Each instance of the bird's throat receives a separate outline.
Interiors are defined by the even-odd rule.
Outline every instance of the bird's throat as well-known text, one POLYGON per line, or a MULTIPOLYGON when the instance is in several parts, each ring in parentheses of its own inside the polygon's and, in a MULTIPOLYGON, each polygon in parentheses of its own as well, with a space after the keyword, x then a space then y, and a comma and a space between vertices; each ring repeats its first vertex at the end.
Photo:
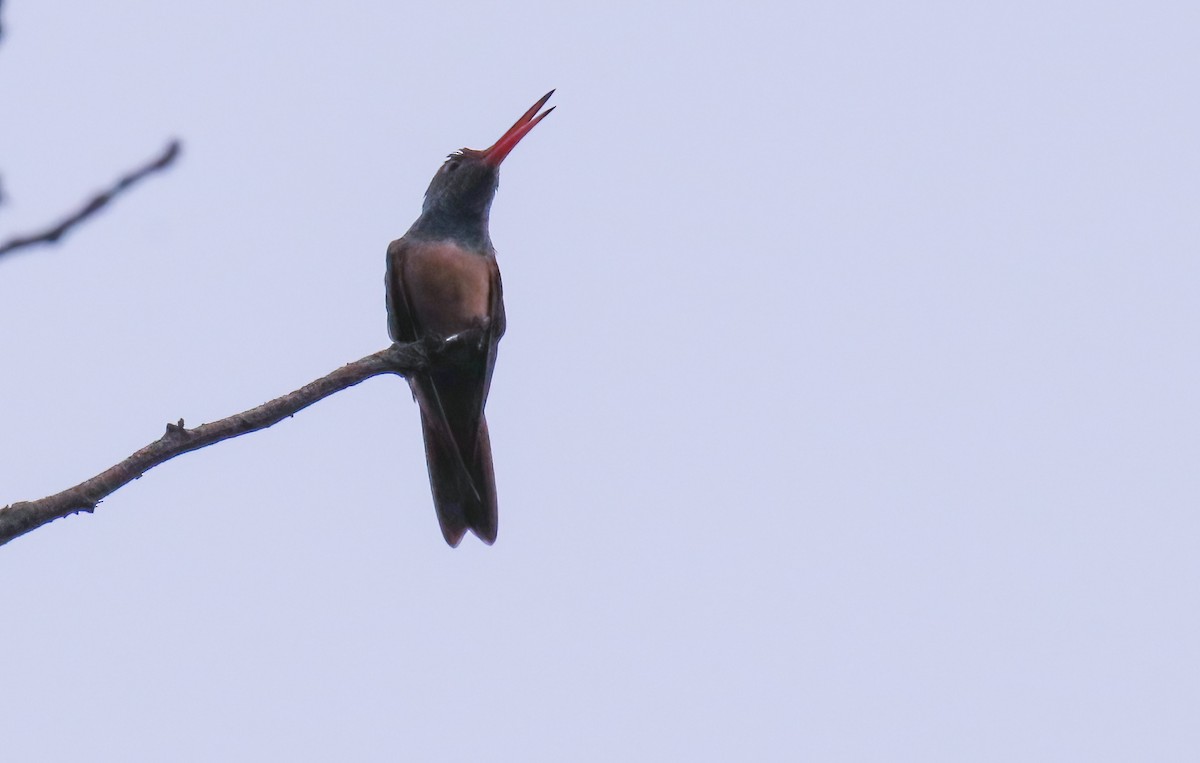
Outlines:
POLYGON ((406 235, 423 239, 452 241, 467 249, 483 253, 492 251, 492 246, 489 233, 487 212, 480 213, 464 213, 460 210, 450 210, 438 208, 427 208, 413 224, 406 235))

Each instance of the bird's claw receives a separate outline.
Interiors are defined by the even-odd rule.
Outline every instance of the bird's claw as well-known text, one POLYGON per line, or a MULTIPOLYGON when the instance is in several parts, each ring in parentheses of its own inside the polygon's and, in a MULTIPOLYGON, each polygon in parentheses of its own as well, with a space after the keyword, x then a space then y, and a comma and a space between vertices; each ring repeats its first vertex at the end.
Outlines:
POLYGON ((422 348, 430 364, 443 365, 452 365, 471 364, 485 346, 487 335, 486 326, 474 326, 447 336, 427 335, 421 339, 422 348))

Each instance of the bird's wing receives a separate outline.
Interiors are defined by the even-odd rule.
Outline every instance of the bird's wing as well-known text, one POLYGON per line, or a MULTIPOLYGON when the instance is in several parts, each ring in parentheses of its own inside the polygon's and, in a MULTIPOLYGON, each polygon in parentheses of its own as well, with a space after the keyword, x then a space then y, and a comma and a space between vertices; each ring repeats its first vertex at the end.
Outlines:
MULTIPOLYGON (((431 370, 414 372, 409 378, 414 394, 422 410, 422 415, 432 433, 444 441, 453 455, 451 461, 460 473, 464 475, 475 500, 479 501, 479 494, 463 457, 447 405, 454 403, 453 391, 446 382, 453 379, 453 373, 448 377, 431 370), (445 400, 449 392, 452 399, 445 400), (438 376, 443 376, 440 384, 438 376)), ((386 300, 390 337, 397 342, 414 342, 422 339, 422 328, 412 307, 404 277, 406 260, 413 249, 411 243, 402 238, 391 243, 388 248, 385 278, 386 300)), ((474 438, 479 425, 477 417, 467 431, 474 438)), ((474 404, 467 411, 474 412, 474 404)))
POLYGON ((477 436, 470 453, 464 453, 464 458, 473 458, 481 444, 487 441, 484 411, 490 391, 491 382, 497 355, 499 341, 506 329, 506 316, 503 301, 501 276, 495 258, 490 257, 491 270, 489 294, 489 315, 482 339, 481 377, 476 396, 471 407, 472 432, 484 432, 477 436))
POLYGON ((489 393, 491 380, 496 360, 499 341, 506 329, 506 316, 503 299, 502 281, 498 266, 493 256, 491 260, 491 287, 489 291, 490 304, 489 309, 489 320, 485 334, 485 375, 483 393, 483 398, 480 402, 480 411, 481 415, 489 393))
POLYGON ((386 300, 389 334, 394 342, 414 342, 420 337, 420 329, 412 312, 403 279, 404 263, 409 251, 408 243, 403 238, 392 241, 388 248, 385 281, 386 300))

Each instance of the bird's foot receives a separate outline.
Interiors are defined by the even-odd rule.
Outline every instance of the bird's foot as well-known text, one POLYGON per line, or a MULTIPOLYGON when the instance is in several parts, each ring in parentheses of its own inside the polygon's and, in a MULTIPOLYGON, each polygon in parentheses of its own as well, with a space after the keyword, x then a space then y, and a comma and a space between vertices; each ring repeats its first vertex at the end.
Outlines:
POLYGON ((427 336, 421 339, 421 346, 430 365, 442 368, 462 367, 471 368, 477 363, 480 351, 483 345, 483 333, 478 329, 472 328, 447 336, 427 336))

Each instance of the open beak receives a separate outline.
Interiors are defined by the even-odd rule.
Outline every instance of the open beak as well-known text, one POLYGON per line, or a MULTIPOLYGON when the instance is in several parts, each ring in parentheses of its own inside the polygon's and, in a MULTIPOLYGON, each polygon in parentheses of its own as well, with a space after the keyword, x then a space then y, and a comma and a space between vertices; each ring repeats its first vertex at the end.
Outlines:
POLYGON ((483 162, 494 167, 498 167, 504 159, 515 147, 520 140, 554 109, 554 106, 538 115, 538 111, 555 92, 552 90, 535 103, 493 146, 483 151, 483 162))

